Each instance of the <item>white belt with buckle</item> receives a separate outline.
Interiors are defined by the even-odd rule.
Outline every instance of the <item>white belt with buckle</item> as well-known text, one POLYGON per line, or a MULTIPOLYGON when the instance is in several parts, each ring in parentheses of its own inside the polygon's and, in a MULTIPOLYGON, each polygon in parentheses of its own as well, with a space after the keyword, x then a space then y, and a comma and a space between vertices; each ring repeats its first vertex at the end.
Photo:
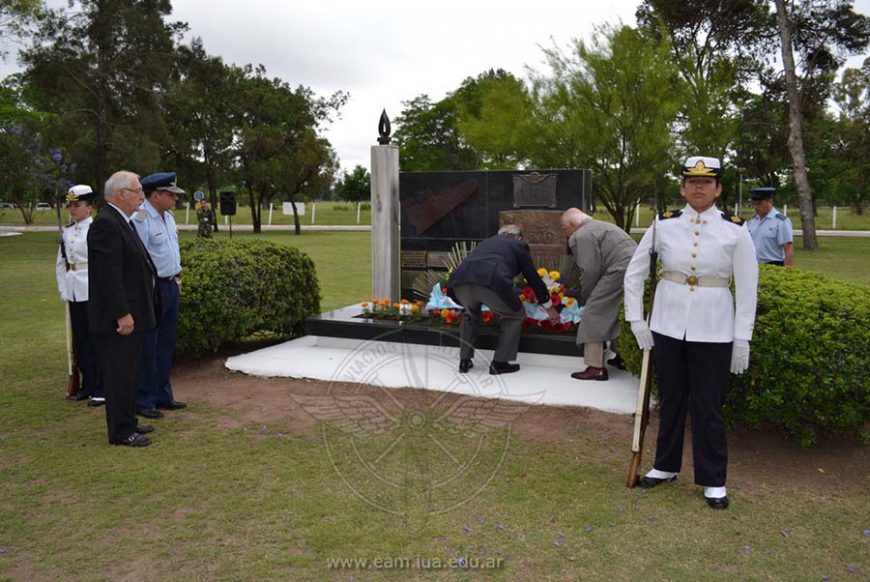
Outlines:
POLYGON ((88 265, 87 261, 83 263, 69 263, 69 270, 74 271, 83 270, 87 270, 88 266, 88 265))
POLYGON ((730 279, 726 279, 710 277, 699 277, 695 275, 686 275, 676 272, 663 272, 661 276, 663 279, 680 284, 692 286, 709 287, 728 287, 730 284, 730 279))

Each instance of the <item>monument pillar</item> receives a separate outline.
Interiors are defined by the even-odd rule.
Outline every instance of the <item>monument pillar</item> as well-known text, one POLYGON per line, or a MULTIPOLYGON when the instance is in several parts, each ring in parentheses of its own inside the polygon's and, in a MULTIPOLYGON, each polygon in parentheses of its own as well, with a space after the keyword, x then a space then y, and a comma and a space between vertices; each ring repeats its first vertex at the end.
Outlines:
POLYGON ((399 190, 399 148, 390 144, 390 123, 384 110, 380 120, 378 145, 371 147, 371 215, 372 237, 372 297, 380 299, 389 298, 392 303, 400 300, 401 286, 400 253, 400 213, 399 190))

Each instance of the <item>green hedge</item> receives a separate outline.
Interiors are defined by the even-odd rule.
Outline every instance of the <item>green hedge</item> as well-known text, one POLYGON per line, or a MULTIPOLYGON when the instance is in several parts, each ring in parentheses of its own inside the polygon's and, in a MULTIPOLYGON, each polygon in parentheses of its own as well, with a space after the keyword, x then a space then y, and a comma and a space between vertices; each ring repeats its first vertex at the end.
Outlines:
POLYGON ((215 351, 224 344, 245 338, 257 332, 271 332, 284 337, 301 333, 304 318, 320 311, 320 291, 313 261, 298 249, 260 240, 217 241, 213 238, 181 242, 181 254, 183 267, 181 305, 176 352, 181 355, 192 355, 215 351))
MULTIPOLYGON (((837 281, 798 269, 761 266, 757 312, 748 373, 740 376, 732 375, 726 402, 726 416, 729 422, 753 427, 778 426, 802 446, 811 446, 823 435, 840 435, 868 437, 867 424, 870 419, 870 288, 837 281)), ((627 324, 620 347, 630 370, 639 374, 641 354, 627 324)))

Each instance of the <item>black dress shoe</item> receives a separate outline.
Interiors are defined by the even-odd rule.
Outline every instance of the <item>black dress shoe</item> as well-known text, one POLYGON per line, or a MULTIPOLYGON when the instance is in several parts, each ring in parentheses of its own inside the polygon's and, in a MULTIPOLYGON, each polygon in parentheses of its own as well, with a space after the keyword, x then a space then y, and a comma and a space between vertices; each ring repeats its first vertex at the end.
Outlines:
POLYGON ((570 377, 580 380, 607 381, 609 376, 606 368, 602 367, 601 368, 589 366, 584 371, 572 373, 570 377))
POLYGON ((163 413, 156 409, 137 409, 136 415, 141 416, 147 418, 153 418, 151 419, 161 418, 164 416, 163 413))
POLYGON ((618 354, 611 359, 607 360, 607 364, 618 369, 622 370, 626 370, 626 366, 625 362, 621 356, 618 354))
POLYGON ((187 404, 183 402, 173 400, 167 404, 158 404, 155 408, 162 410, 178 410, 186 408, 187 404))
POLYGON ((72 401, 78 401, 85 400, 89 398, 89 396, 83 392, 79 391, 67 396, 66 399, 72 401))
POLYGON ((707 503, 709 507, 713 509, 726 510, 729 506, 729 499, 726 494, 726 496, 719 498, 706 498, 707 503))
POLYGON ((668 478, 658 478, 646 476, 639 478, 638 485, 642 488, 650 488, 655 487, 663 483, 673 481, 677 478, 676 474, 675 476, 668 478))
POLYGON ((459 373, 467 373, 473 366, 473 361, 470 359, 461 359, 459 365, 459 373))
POLYGON ((520 365, 507 362, 503 362, 493 361, 490 365, 489 372, 491 375, 495 375, 513 373, 519 371, 520 365))
POLYGON ((104 405, 106 401, 105 398, 101 397, 92 397, 88 402, 88 406, 91 407, 98 407, 104 405))
POLYGON ((139 424, 136 428, 136 433, 143 434, 145 434, 150 433, 154 431, 154 427, 150 425, 139 424))
POLYGON ((136 447, 145 447, 150 445, 151 443, 150 439, 138 433, 133 432, 130 436, 118 442, 112 444, 118 445, 136 447))

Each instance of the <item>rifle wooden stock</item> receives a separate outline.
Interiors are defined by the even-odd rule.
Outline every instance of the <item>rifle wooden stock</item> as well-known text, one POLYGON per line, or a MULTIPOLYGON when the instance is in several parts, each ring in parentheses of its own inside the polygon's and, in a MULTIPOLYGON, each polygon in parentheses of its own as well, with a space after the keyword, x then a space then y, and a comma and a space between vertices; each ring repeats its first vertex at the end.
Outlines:
MULTIPOLYGON (((626 484, 629 489, 636 486, 638 482, 638 475, 642 458, 642 450, 645 433, 649 420, 649 406, 652 383, 652 373, 651 350, 643 350, 643 355, 638 394, 636 404, 633 435, 631 449, 633 453, 626 484)), ((652 242, 650 250, 649 276, 650 280, 650 295, 647 323, 651 323, 657 282, 657 269, 658 255, 655 249, 655 231, 656 219, 654 218, 652 228, 652 242)))
POLYGON ((637 485, 640 466, 642 459, 642 448, 646 430, 649 420, 649 405, 651 386, 651 381, 650 350, 644 350, 640 380, 635 413, 634 429, 631 449, 632 455, 626 486, 632 488, 637 485))

